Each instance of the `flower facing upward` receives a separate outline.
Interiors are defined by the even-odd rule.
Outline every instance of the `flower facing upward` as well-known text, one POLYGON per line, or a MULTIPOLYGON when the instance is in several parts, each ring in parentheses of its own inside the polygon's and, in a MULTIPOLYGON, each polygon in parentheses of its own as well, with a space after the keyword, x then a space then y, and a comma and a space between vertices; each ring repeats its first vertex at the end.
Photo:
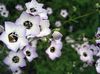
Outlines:
POLYGON ((23 51, 25 55, 29 62, 31 62, 34 58, 38 57, 38 54, 36 53, 36 49, 30 46, 26 46, 24 50, 23 51))
POLYGON ((1 34, 0 39, 2 41, 6 44, 8 48, 14 51, 16 51, 20 48, 21 49, 28 44, 28 42, 25 37, 25 32, 26 34, 25 29, 25 28, 21 26, 17 26, 17 25, 11 22, 5 22, 5 31, 1 34))
POLYGON ((40 19, 48 19, 47 12, 47 10, 42 8, 43 6, 43 4, 39 3, 35 0, 32 0, 32 1, 25 4, 27 9, 26 12, 33 15, 38 15, 42 18, 40 19))
POLYGON ((65 18, 69 15, 68 14, 67 10, 63 9, 62 9, 60 13, 61 16, 65 18))
POLYGON ((50 46, 46 51, 46 52, 51 60, 55 60, 56 58, 61 56, 62 43, 61 42, 57 43, 56 41, 51 41, 51 45, 50 46))
POLYGON ((40 17, 38 16, 34 16, 27 14, 29 13, 23 12, 20 17, 16 20, 16 24, 24 26, 26 29, 26 36, 30 36, 34 37, 40 33, 40 26, 39 28, 40 21, 40 17), (23 18, 24 18, 24 19, 23 20, 23 18))
POLYGON ((21 52, 23 51, 16 52, 10 51, 8 55, 4 60, 4 63, 7 64, 12 71, 16 71, 17 68, 26 66, 26 63, 24 57, 26 56, 21 52))

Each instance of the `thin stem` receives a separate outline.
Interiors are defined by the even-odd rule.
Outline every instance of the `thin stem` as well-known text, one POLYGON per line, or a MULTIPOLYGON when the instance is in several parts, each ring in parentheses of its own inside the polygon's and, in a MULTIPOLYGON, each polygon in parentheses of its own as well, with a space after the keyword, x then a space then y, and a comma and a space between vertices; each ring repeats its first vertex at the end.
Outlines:
POLYGON ((95 13, 96 11, 95 12, 91 12, 80 16, 73 18, 70 19, 64 22, 65 23, 73 21, 76 21, 78 19, 89 16, 95 13))

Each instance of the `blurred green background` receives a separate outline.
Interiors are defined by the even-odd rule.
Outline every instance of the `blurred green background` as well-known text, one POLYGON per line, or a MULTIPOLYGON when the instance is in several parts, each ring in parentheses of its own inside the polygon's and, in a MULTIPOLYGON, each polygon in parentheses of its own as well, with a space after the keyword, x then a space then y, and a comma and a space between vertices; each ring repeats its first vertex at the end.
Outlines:
MULTIPOLYGON (((94 37, 95 39, 95 34, 98 26, 99 28, 100 24, 100 7, 96 6, 96 5, 98 2, 100 6, 100 0, 38 0, 38 2, 44 3, 45 7, 51 7, 53 10, 53 14, 49 16, 50 24, 51 22, 51 27, 49 28, 53 29, 56 28, 55 25, 55 21, 60 20, 62 22, 62 26, 60 28, 61 30, 59 31, 63 34, 63 38, 62 40, 64 45, 63 46, 62 52, 62 56, 59 58, 53 61, 48 58, 45 52, 46 48, 48 47, 48 43, 46 42, 39 41, 37 51, 39 55, 39 57, 31 62, 32 63, 27 62, 27 66, 24 68, 23 69, 23 74, 97 74, 95 68, 95 66, 89 66, 85 68, 83 68, 83 64, 84 64, 81 60, 80 62, 79 56, 74 49, 71 48, 69 44, 66 43, 65 38, 66 36, 71 35, 72 35, 74 39, 75 39, 84 35, 90 39, 91 41, 94 37), (62 9, 67 9, 69 14, 67 18, 66 19, 62 17, 61 18, 60 11, 62 9), (69 26, 72 25, 73 27, 73 32, 69 32, 69 26)), ((0 24, 3 25, 5 21, 14 21, 20 16, 21 12, 17 11, 15 8, 16 5, 19 4, 23 5, 25 8, 25 3, 31 1, 29 0, 0 0, 0 4, 1 3, 5 4, 10 13, 8 18, 5 18, 0 16, 0 24)), ((4 59, 6 55, 6 51, 8 50, 4 44, 3 47, 0 48, 1 53, 0 54, 0 74, 12 74, 8 68, 4 63, 3 65, 3 59, 4 59)))

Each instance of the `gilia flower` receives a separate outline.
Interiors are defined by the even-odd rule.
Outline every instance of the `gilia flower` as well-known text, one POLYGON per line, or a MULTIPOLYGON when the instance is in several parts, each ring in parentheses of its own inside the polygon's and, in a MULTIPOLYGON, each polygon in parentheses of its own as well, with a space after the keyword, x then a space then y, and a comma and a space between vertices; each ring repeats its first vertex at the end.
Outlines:
POLYGON ((15 68, 17 69, 13 71, 13 74, 22 74, 22 72, 20 68, 15 68))
POLYGON ((34 58, 38 57, 38 54, 36 53, 36 49, 30 46, 26 46, 24 50, 23 51, 25 55, 29 62, 31 62, 34 58))
POLYGON ((93 53, 90 49, 90 46, 87 44, 88 45, 84 44, 80 47, 80 48, 78 52, 80 56, 80 58, 83 62, 92 63, 94 61, 93 58, 93 53))
POLYGON ((47 14, 51 15, 53 12, 52 8, 48 7, 47 10, 47 14))
POLYGON ((63 9, 62 9, 60 13, 61 16, 65 18, 69 15, 68 14, 67 10, 63 9))
POLYGON ((98 27, 96 35, 97 38, 100 38, 100 27, 98 27))
POLYGON ((6 11, 6 6, 4 4, 0 4, 0 12, 4 11, 5 9, 6 11))
POLYGON ((26 63, 24 57, 26 56, 21 52, 23 51, 16 52, 10 51, 8 55, 4 60, 4 63, 9 66, 9 67, 12 71, 12 72, 16 71, 17 68, 26 66, 26 63))
POLYGON ((24 26, 26 29, 26 36, 30 36, 34 37, 40 33, 40 26, 39 28, 40 22, 40 17, 38 16, 34 16, 27 14, 29 13, 23 12, 20 17, 16 20, 16 24, 24 26), (24 19, 23 20, 23 18, 24 18, 24 19))
POLYGON ((5 10, 3 10, 0 14, 2 15, 0 16, 7 17, 9 16, 9 11, 5 10))
POLYGON ((100 73, 100 57, 97 61, 95 67, 96 65, 96 69, 97 73, 100 73))
POLYGON ((56 27, 60 27, 62 25, 61 22, 62 21, 56 21, 55 24, 56 27))
POLYGON ((40 25, 40 27, 41 31, 39 35, 37 35, 37 37, 41 37, 46 36, 51 33, 51 32, 50 28, 49 30, 50 24, 49 20, 41 20, 40 25))
POLYGON ((22 11, 24 8, 23 9, 22 5, 18 4, 14 7, 19 11, 22 11))
POLYGON ((61 40, 62 36, 63 36, 60 32, 56 31, 54 31, 54 33, 52 35, 53 39, 56 40, 61 40))
POLYGON ((48 11, 42 8, 43 6, 43 4, 39 3, 35 0, 32 0, 32 1, 25 4, 27 9, 26 12, 33 15, 38 15, 42 18, 40 19, 48 19, 47 12, 48 11))
POLYGON ((61 56, 62 43, 60 40, 54 40, 56 41, 51 41, 51 45, 50 46, 46 51, 46 52, 51 60, 53 60, 61 56))
POLYGON ((17 51, 19 47, 21 49, 28 44, 28 42, 25 37, 26 31, 25 33, 25 28, 21 26, 18 26, 11 22, 5 22, 5 31, 1 34, 0 39, 2 41, 6 44, 8 48, 14 51, 17 51))

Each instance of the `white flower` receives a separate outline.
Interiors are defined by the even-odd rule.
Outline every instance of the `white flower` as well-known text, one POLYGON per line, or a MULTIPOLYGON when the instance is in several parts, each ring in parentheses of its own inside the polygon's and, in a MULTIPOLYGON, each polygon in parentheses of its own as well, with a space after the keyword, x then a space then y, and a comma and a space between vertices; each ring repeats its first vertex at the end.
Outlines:
POLYGON ((19 11, 22 11, 24 8, 23 9, 22 5, 18 4, 14 7, 19 11))
POLYGON ((84 45, 83 43, 78 52, 79 56, 80 54, 80 58, 83 62, 92 63, 94 61, 93 57, 93 53, 91 49, 90 51, 90 46, 88 44, 84 43, 84 45))
POLYGON ((50 46, 46 51, 46 52, 51 60, 55 60, 57 58, 61 56, 62 43, 60 40, 53 40, 55 41, 51 41, 51 45, 50 46))
POLYGON ((3 10, 0 14, 2 15, 0 16, 7 17, 9 16, 9 11, 5 10, 3 10))
POLYGON ((76 43, 75 44, 71 44, 72 49, 73 48, 78 52, 81 46, 80 44, 76 43))
POLYGON ((28 44, 28 42, 25 37, 26 31, 25 33, 25 28, 21 26, 19 26, 11 22, 5 22, 5 31, 1 34, 0 39, 2 41, 6 44, 8 48, 14 51, 17 51, 19 47, 21 49, 28 44))
POLYGON ((37 37, 41 37, 49 35, 51 32, 50 28, 49 30, 50 24, 49 20, 41 20, 40 25, 40 27, 41 31, 39 35, 37 35, 37 37))
POLYGON ((60 27, 62 25, 61 22, 62 21, 56 21, 55 24, 56 27, 60 27))
POLYGON ((100 27, 98 27, 96 35, 97 38, 100 38, 100 27))
POLYGON ((27 9, 26 12, 33 15, 38 15, 42 18, 40 19, 48 19, 47 12, 47 10, 42 8, 43 6, 43 4, 39 3, 35 0, 32 0, 32 1, 25 4, 27 9))
POLYGON ((38 54, 36 53, 36 49, 28 45, 28 47, 27 45, 23 51, 25 55, 29 62, 31 62, 34 58, 38 57, 38 54))
POLYGON ((13 74, 22 74, 22 72, 20 68, 15 68, 17 69, 13 71, 13 74))
POLYGON ((34 16, 27 14, 29 13, 23 12, 20 17, 16 20, 16 24, 24 26, 26 29, 26 36, 30 36, 34 37, 40 33, 40 26, 39 28, 40 22, 40 17, 38 16, 34 16), (24 19, 23 20, 23 18, 24 18, 24 19))
POLYGON ((8 55, 4 60, 4 63, 9 66, 9 68, 13 71, 11 72, 16 71, 17 68, 26 66, 26 63, 24 57, 26 56, 21 52, 23 51, 16 52, 10 51, 8 55))
POLYGON ((97 56, 100 56, 100 52, 99 54, 100 48, 99 47, 92 44, 91 46, 90 44, 90 50, 92 50, 93 54, 97 56))
POLYGON ((96 66, 95 64, 96 68, 97 73, 100 73, 100 57, 96 62, 96 66))
POLYGON ((47 10, 47 12, 50 16, 53 12, 52 8, 48 7, 47 10))
POLYGON ((5 9, 6 11, 6 6, 4 4, 0 4, 0 12, 4 11, 5 9))
POLYGON ((75 40, 70 37, 71 36, 66 36, 66 38, 65 39, 67 43, 75 43, 75 40))
POLYGON ((65 18, 68 16, 68 13, 66 9, 62 9, 60 13, 61 16, 65 18))
POLYGON ((60 32, 56 31, 54 31, 53 35, 52 33, 53 39, 57 40, 61 40, 62 36, 63 36, 60 32))
POLYGON ((72 32, 73 30, 73 26, 71 24, 69 27, 69 32, 72 32))

